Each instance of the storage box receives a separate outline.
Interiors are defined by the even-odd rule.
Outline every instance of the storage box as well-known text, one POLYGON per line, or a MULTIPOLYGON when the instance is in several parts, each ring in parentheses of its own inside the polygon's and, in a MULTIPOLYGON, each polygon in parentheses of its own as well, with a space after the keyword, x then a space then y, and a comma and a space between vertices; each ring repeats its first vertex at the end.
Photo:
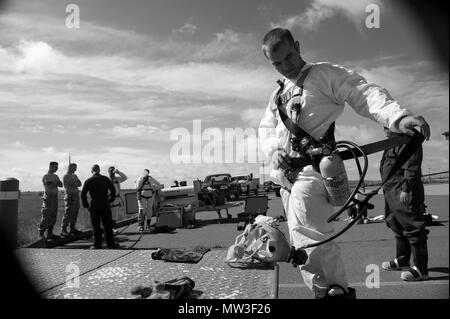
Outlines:
POLYGON ((179 228, 183 227, 183 208, 174 206, 171 206, 167 207, 161 207, 158 212, 156 223, 156 227, 162 227, 164 226, 172 228, 179 228))

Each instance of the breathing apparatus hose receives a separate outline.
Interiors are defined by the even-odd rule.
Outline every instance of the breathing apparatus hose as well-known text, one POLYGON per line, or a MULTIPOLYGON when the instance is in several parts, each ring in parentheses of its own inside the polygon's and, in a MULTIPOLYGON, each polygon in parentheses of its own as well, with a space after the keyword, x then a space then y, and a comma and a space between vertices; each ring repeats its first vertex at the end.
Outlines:
POLYGON ((336 144, 336 149, 341 147, 345 148, 351 152, 352 156, 355 160, 359 175, 359 179, 357 184, 347 200, 341 208, 328 219, 328 223, 334 220, 347 209, 357 204, 360 205, 360 210, 356 217, 345 227, 340 231, 334 235, 322 241, 315 243, 303 246, 302 249, 314 247, 324 244, 338 237, 354 225, 364 213, 367 209, 368 205, 368 200, 366 201, 367 197, 362 201, 356 201, 355 197, 357 193, 360 193, 359 189, 363 183, 368 167, 368 160, 367 156, 363 150, 355 143, 348 141, 337 141, 336 144), (352 147, 360 152, 363 158, 364 162, 363 168, 362 169, 358 157, 352 148, 352 147))
POLYGON ((391 169, 388 175, 376 189, 366 194, 359 191, 359 189, 364 181, 365 176, 367 172, 368 162, 367 155, 360 146, 352 142, 346 141, 340 141, 336 143, 336 147, 343 147, 348 149, 355 160, 357 164, 358 170, 360 177, 358 183, 348 199, 338 212, 335 213, 327 219, 327 222, 331 222, 334 220, 347 209, 355 205, 358 205, 360 209, 356 217, 337 233, 324 240, 301 247, 298 249, 304 249, 318 246, 326 243, 340 236, 349 229, 364 215, 368 208, 372 208, 374 206, 368 202, 373 196, 377 195, 379 191, 390 178, 394 175, 396 171, 402 167, 404 163, 408 160, 426 138, 420 132, 415 131, 414 135, 408 140, 391 169), (358 156, 355 151, 356 149, 364 159, 364 165, 362 170, 358 158, 358 156), (366 197, 362 200, 357 200, 355 197, 358 192, 366 197))

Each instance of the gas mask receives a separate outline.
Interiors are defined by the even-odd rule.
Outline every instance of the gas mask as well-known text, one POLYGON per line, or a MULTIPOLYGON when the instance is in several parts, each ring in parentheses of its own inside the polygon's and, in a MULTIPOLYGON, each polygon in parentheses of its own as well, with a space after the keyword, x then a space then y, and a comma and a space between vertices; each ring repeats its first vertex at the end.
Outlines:
POLYGON ((269 264, 279 262, 292 262, 296 265, 303 264, 307 259, 306 252, 297 250, 291 246, 282 232, 274 226, 273 218, 265 216, 258 215, 253 224, 248 224, 243 233, 236 237, 235 244, 229 247, 227 254, 226 262, 232 267, 247 268, 260 264, 269 264))

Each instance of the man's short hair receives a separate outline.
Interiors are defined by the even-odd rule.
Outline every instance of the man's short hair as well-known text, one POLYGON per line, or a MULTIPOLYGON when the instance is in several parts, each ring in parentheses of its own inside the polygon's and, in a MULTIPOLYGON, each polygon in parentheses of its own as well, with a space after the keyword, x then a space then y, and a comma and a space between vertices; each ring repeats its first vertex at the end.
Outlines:
POLYGON ((55 166, 59 165, 58 162, 53 161, 49 163, 49 166, 55 166))
POLYGON ((100 168, 98 164, 94 164, 91 169, 92 171, 96 172, 100 172, 100 168))
POLYGON ((69 168, 76 167, 77 167, 77 164, 75 163, 70 163, 69 166, 69 168))
POLYGON ((149 173, 151 172, 147 169, 143 169, 148 173, 149 173))
POLYGON ((291 33, 288 29, 280 28, 275 28, 271 30, 264 36, 262 44, 262 48, 264 52, 265 55, 267 50, 268 49, 275 50, 279 49, 278 48, 284 40, 287 40, 290 44, 294 45, 295 41, 291 33))
POLYGON ((115 167, 113 166, 111 166, 108 168, 108 172, 113 173, 115 169, 115 167))

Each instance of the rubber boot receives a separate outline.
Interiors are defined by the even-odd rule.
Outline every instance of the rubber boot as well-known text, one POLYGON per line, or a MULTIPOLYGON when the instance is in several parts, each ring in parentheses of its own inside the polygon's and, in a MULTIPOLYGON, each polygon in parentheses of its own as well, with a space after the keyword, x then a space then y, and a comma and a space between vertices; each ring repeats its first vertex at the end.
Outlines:
POLYGON ((396 257, 398 262, 400 266, 409 266, 410 262, 411 254, 411 245, 409 241, 406 237, 396 237, 397 241, 396 242, 396 257))
POLYGON ((427 243, 425 240, 425 242, 414 244, 412 246, 413 261, 414 265, 415 266, 419 269, 423 276, 428 275, 428 254, 427 243))
POLYGON ((62 227, 61 232, 61 234, 60 234, 62 237, 69 236, 69 234, 67 230, 67 227, 62 227))
POLYGON ((60 237, 54 234, 53 231, 53 226, 52 228, 48 228, 47 235, 47 239, 55 240, 60 238, 60 237))

